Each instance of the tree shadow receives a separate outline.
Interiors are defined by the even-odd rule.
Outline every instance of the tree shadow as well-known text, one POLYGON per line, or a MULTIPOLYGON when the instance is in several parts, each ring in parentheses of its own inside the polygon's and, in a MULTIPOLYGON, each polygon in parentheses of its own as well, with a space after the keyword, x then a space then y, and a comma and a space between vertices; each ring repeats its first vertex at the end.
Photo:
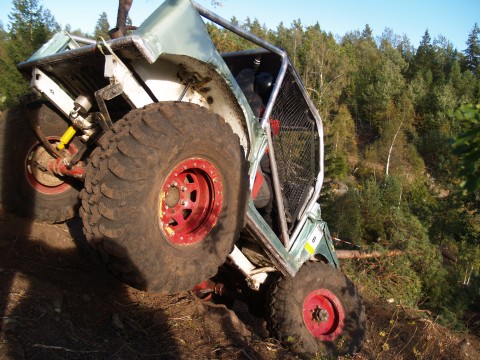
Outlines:
POLYGON ((1 291, 3 352, 7 358, 16 359, 28 358, 45 359, 61 358, 66 359, 139 358, 150 356, 167 359, 176 359, 177 341, 169 335, 171 329, 163 309, 156 306, 150 295, 139 292, 120 283, 112 277, 92 254, 88 246, 78 234, 79 226, 77 218, 65 225, 55 226, 38 223, 31 223, 27 220, 6 215, 10 224, 15 225, 7 229, 3 228, 2 238, 8 242, 8 250, 0 256, 2 267, 0 276, 3 286, 1 291), (69 232, 75 234, 75 245, 71 241, 69 232))
MULTIPOLYGON (((25 215, 35 215, 35 190, 28 194, 28 200, 12 205, 12 197, 20 192, 17 180, 25 175, 26 159, 18 159, 18 152, 22 147, 18 138, 30 136, 27 121, 19 108, 6 111, 0 118, 0 149, 1 171, 0 175, 2 209, 0 215, 0 358, 19 359, 27 358, 46 359, 79 359, 155 357, 165 359, 177 359, 177 341, 171 337, 167 317, 161 307, 151 306, 154 302, 149 296, 123 285, 113 277, 93 254, 82 233, 80 220, 76 217, 64 224, 49 225, 8 213, 3 208, 12 209, 25 215), (12 161, 20 161, 20 172, 18 166, 12 167, 12 161)), ((128 264, 134 268, 136 264, 128 264)))

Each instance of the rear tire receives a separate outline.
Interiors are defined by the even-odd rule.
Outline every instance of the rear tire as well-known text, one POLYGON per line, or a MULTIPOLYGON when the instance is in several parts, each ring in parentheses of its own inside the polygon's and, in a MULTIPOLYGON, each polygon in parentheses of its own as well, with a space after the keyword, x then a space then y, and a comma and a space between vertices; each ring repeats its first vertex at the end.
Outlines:
MULTIPOLYGON (((57 177, 41 171, 35 165, 35 159, 41 156, 48 161, 50 157, 37 139, 23 111, 19 108, 14 108, 6 111, 0 120, 0 139, 3 157, 1 173, 2 183, 2 204, 6 210, 20 215, 47 222, 56 223, 64 221, 74 217, 79 205, 79 190, 81 183, 70 177, 57 177)), ((49 141, 54 144, 58 141, 68 127, 66 121, 56 112, 44 103, 29 104, 30 115, 38 125, 49 141)), ((71 157, 80 145, 71 143, 65 150, 71 157)))
POLYGON ((365 334, 366 319, 362 300, 354 284, 345 276, 330 265, 318 262, 306 262, 294 278, 280 278, 271 285, 267 311, 267 323, 270 333, 303 358, 311 358, 318 354, 324 354, 336 356, 355 353, 361 350, 365 334))
POLYGON ((195 104, 171 102, 148 105, 142 109, 133 110, 122 119, 115 123, 111 131, 104 136, 99 147, 92 154, 92 161, 86 171, 85 189, 82 193, 82 207, 80 213, 87 238, 113 273, 122 281, 141 290, 175 292, 191 289, 194 285, 215 274, 230 252, 243 225, 248 193, 248 169, 243 150, 237 137, 222 118, 195 104))

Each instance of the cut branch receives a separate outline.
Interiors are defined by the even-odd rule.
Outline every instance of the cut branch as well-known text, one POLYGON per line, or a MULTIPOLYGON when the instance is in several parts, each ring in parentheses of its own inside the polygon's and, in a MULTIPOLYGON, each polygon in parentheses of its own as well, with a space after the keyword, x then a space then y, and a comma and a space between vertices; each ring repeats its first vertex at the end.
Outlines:
POLYGON ((60 346, 55 346, 40 344, 33 344, 33 347, 36 347, 45 349, 58 350, 75 353, 97 353, 101 351, 93 350, 76 350, 60 346))
POLYGON ((399 256, 404 254, 404 252, 399 250, 393 250, 385 252, 375 251, 370 252, 358 250, 336 250, 337 256, 340 259, 356 259, 373 258, 388 257, 399 256))

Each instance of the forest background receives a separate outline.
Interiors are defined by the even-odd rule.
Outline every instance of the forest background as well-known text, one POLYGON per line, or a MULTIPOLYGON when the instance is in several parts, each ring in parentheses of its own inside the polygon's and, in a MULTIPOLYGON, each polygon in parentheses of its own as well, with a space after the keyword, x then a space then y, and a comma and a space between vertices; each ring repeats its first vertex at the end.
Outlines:
MULTIPOLYGON (((406 36, 400 36, 387 29, 375 39, 368 23, 362 31, 351 31, 340 37, 323 31, 320 25, 303 26, 300 19, 287 26, 281 22, 275 29, 268 29, 257 20, 247 18, 243 23, 233 18, 234 23, 286 50, 299 73, 324 122, 326 137, 326 183, 322 198, 323 216, 335 238, 351 244, 350 248, 386 251, 394 249, 402 251, 402 256, 343 261, 343 270, 368 293, 424 310, 439 322, 457 330, 465 329, 480 311, 480 104, 480 70, 480 28, 474 23, 463 50, 458 50, 443 36, 432 39, 427 29, 419 46, 415 49, 406 36)), ((100 14, 95 28, 89 35, 67 26, 62 30, 49 10, 42 7, 37 0, 14 0, 8 24, 0 24, 0 111, 16 105, 20 96, 28 91, 28 85, 16 69, 16 64, 26 59, 57 31, 61 30, 88 37, 106 36, 110 26, 106 13, 100 14)), ((251 47, 243 40, 211 24, 206 26, 220 51, 234 51, 251 47)))

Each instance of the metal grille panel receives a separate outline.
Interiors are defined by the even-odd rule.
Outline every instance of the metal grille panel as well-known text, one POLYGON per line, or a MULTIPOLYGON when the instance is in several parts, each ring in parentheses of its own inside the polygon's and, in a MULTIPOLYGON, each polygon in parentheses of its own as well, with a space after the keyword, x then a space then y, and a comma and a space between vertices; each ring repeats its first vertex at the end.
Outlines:
POLYGON ((318 173, 318 134, 314 118, 296 82, 291 69, 288 69, 271 114, 270 124, 272 133, 276 160, 281 184, 286 202, 285 207, 293 217, 300 211, 308 191, 318 173))

